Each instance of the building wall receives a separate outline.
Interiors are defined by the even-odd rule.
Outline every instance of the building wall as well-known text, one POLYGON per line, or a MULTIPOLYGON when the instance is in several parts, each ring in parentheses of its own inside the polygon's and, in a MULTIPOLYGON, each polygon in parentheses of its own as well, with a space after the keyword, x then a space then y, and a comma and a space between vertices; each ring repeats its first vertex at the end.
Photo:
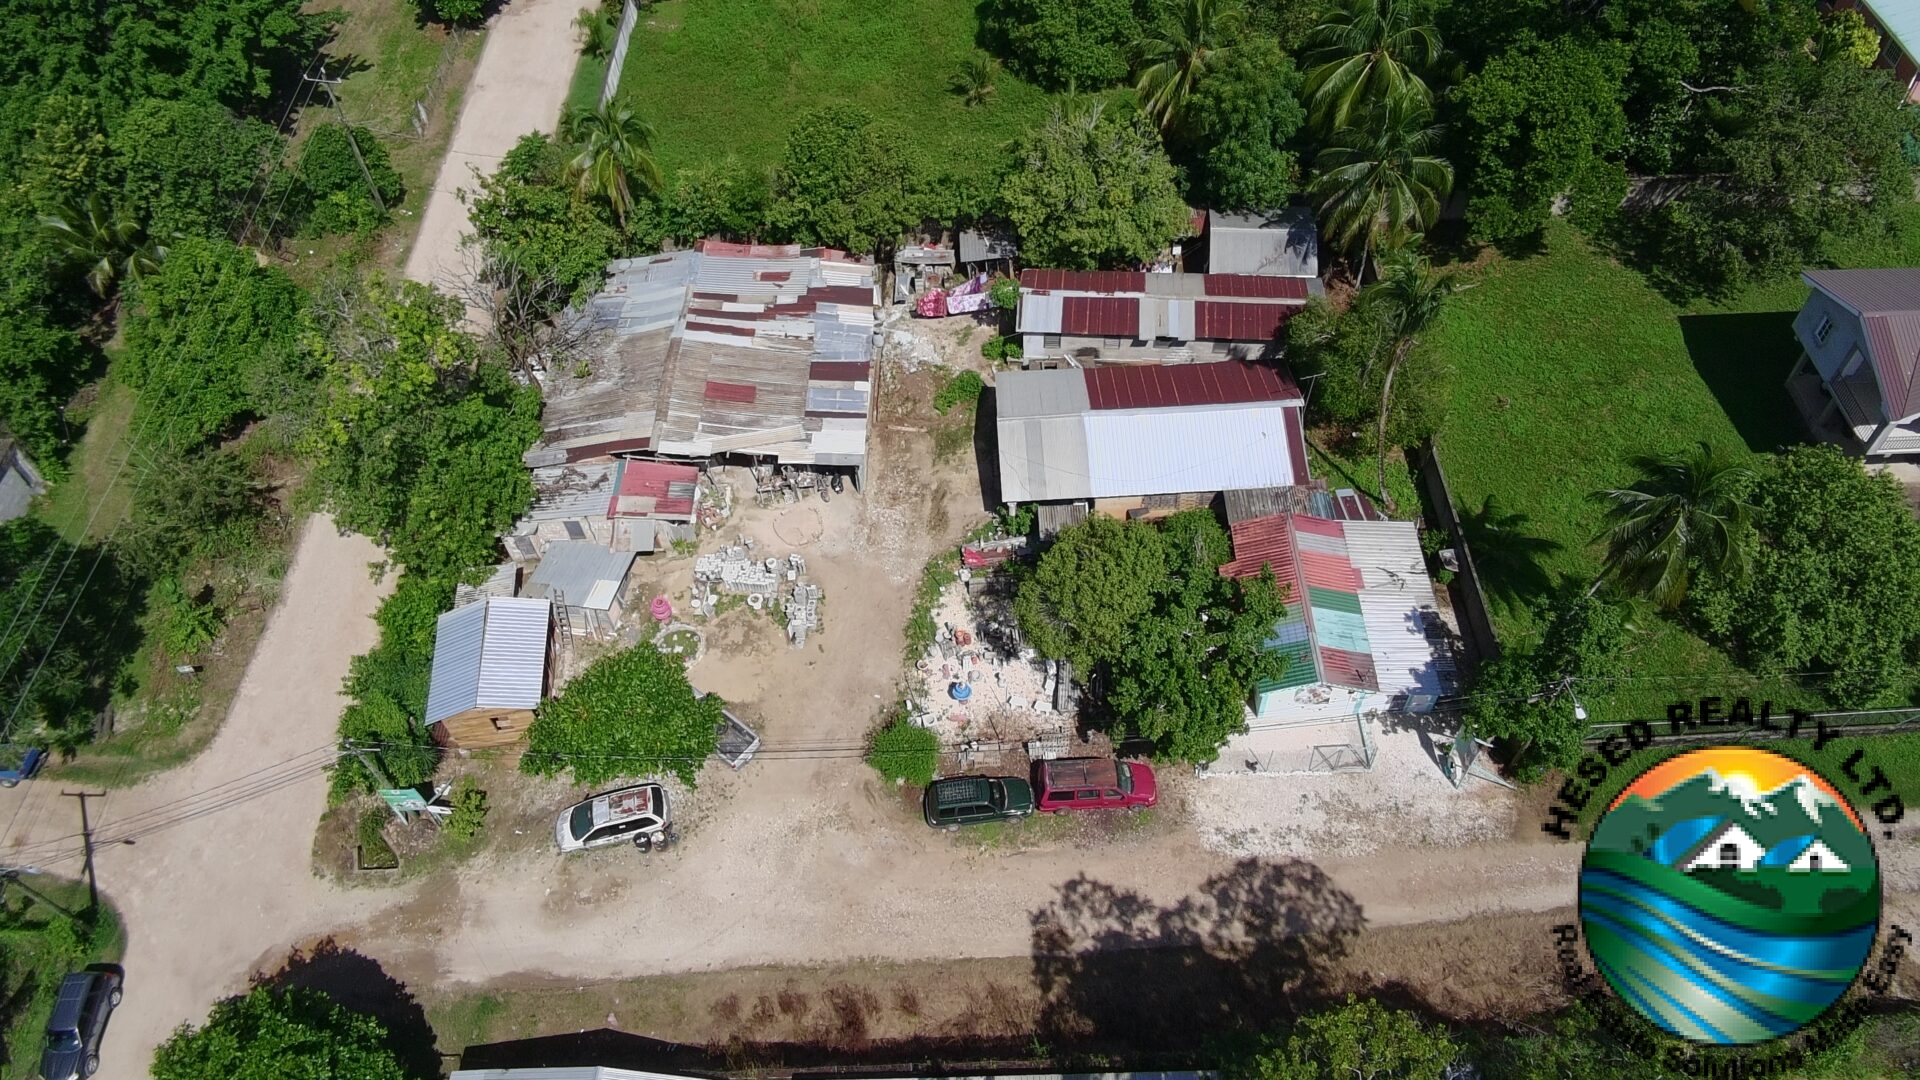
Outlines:
POLYGON ((1022 335, 1023 355, 1028 358, 1056 357, 1107 362, 1215 362, 1229 360, 1250 360, 1258 358, 1266 347, 1266 343, 1242 343, 1164 339, 1157 342, 1149 341, 1030 333, 1022 335))
POLYGON ((1257 721, 1280 723, 1350 718, 1371 711, 1386 711, 1393 696, 1384 692, 1356 690, 1317 683, 1301 687, 1281 689, 1254 696, 1253 708, 1257 721))
POLYGON ((0 467, 0 522, 8 521, 25 515, 28 511, 35 492, 26 478, 18 471, 10 467, 0 467))
POLYGON ((1851 312, 1816 288, 1794 321, 1796 335, 1823 380, 1830 381, 1838 376, 1854 347, 1865 348, 1860 320, 1851 312), (1824 318, 1831 318, 1833 325, 1824 343, 1816 341, 1815 333, 1824 318))
POLYGON ((1881 38, 1881 51, 1877 66, 1891 68, 1898 84, 1906 94, 1908 101, 1920 101, 1920 86, 1914 78, 1920 69, 1915 60, 1905 52, 1876 16, 1873 11, 1859 0, 1833 0, 1830 6, 1835 10, 1858 10, 1866 22, 1881 38))
POLYGON ((474 709, 448 718, 437 725, 444 728, 448 744, 460 749, 478 749, 511 746, 524 741, 535 714, 533 709, 508 710, 490 709, 474 709), (496 725, 496 719, 506 726, 496 725))

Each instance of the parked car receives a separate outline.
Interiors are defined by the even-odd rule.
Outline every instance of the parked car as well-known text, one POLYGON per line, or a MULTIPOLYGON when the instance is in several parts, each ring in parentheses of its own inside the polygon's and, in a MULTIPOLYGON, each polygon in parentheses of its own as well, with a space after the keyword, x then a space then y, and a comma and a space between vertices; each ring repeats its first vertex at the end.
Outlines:
POLYGON ((645 783, 595 796, 562 811, 556 822, 555 833, 560 850, 568 852, 620 843, 632 843, 638 836, 661 833, 672 827, 668 795, 659 783, 645 783))
POLYGON ((1043 761, 1035 768, 1039 810, 1047 812, 1095 809, 1152 807, 1157 801, 1157 783, 1152 769, 1145 764, 1101 758, 1077 758, 1043 761))
POLYGON ((19 758, 17 764, 11 764, 11 755, 0 757, 0 761, 6 761, 10 763, 7 767, 0 767, 0 788, 10 788, 25 780, 32 779, 44 763, 47 751, 38 747, 28 747, 19 758))
POLYGON ((117 969, 103 967, 66 975, 59 985, 46 1030, 46 1045, 40 1063, 40 1076, 45 1080, 76 1080, 93 1075, 99 1068, 99 1048, 108 1020, 122 998, 122 973, 117 969))
POLYGON ((937 779, 926 788, 923 807, 925 819, 929 825, 938 828, 951 828, 997 820, 1022 818, 1034 811, 1033 790, 1027 781, 1017 777, 957 776, 937 779))

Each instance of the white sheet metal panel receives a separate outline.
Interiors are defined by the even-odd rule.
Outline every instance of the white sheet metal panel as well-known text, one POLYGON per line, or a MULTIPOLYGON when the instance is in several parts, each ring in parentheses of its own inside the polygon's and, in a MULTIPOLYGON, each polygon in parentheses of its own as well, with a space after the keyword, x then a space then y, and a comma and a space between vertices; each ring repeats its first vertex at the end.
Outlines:
POLYGON ((1084 421, 1078 416, 1000 418, 997 423, 998 451, 1002 502, 1046 502, 1090 497, 1088 454, 1084 421))
POLYGON ((1091 407, 1083 370, 1074 368, 1012 370, 1000 373, 995 382, 996 415, 1000 420, 1055 416, 1074 416, 1087 412, 1091 407))
POLYGON ((1359 599, 1377 679, 1382 692, 1392 694, 1404 693, 1437 696, 1444 692, 1433 649, 1422 631, 1414 600, 1416 592, 1391 593, 1369 590, 1361 593, 1359 599))
MULTIPOLYGON (((1286 419, 1289 405, 1264 405, 1174 409, 1133 412, 1093 411, 1084 416, 1089 496, 1095 498, 1211 491, 1291 485, 1302 479, 1293 475, 1287 446, 1286 419)), ((1087 497, 1073 494, 1049 498, 1087 497)))
POLYGON ((1409 521, 1342 521, 1347 556, 1362 576, 1364 589, 1407 594, 1418 604, 1434 604, 1436 600, 1420 546, 1417 526, 1409 521))
POLYGON ((610 598, 613 593, 601 587, 609 584, 615 592, 625 580, 633 562, 634 552, 612 552, 601 544, 586 542, 563 542, 548 545, 538 566, 526 585, 529 594, 550 599, 555 590, 560 591, 567 606, 606 609, 608 600, 595 605, 592 598, 599 596, 610 598))
POLYGON ((866 449, 866 431, 863 427, 858 429, 840 429, 824 428, 819 431, 810 433, 809 444, 816 455, 852 456, 863 457, 866 449))
POLYGON ((546 599, 494 597, 439 616, 424 722, 429 725, 474 708, 529 709, 539 705, 544 680, 550 605, 546 599))
POLYGON ((1016 331, 1020 333, 1060 334, 1063 315, 1063 297, 1056 294, 1043 295, 1024 291, 1019 302, 1016 331))
POLYGON ((1178 299, 1169 301, 1168 308, 1166 336, 1183 341, 1191 341, 1195 335, 1195 304, 1193 300, 1178 299))

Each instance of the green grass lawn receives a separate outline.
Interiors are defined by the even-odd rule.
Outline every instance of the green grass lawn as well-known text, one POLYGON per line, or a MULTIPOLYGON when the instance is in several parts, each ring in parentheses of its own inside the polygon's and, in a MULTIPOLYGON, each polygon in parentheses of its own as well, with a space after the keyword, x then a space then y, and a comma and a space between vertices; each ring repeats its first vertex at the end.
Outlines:
POLYGON ((949 169, 957 175, 979 174, 996 163, 995 150, 1045 115, 1047 94, 1003 71, 989 102, 970 108, 950 87, 963 62, 975 54, 975 0, 667 0, 643 16, 635 28, 620 87, 658 130, 657 152, 666 171, 731 155, 755 167, 776 165, 795 117, 807 109, 830 104, 856 104, 902 126, 936 170, 949 169))
POLYGON ((136 399, 132 391, 110 377, 99 384, 97 395, 84 414, 85 430, 69 461, 70 473, 66 479, 52 484, 38 507, 38 516, 69 542, 82 543, 109 535, 125 517, 131 505, 132 485, 124 469, 136 399))
MULTIPOLYGON (((1525 515, 1523 529, 1542 549, 1530 555, 1512 549, 1475 551, 1503 641, 1525 643, 1538 628, 1525 604, 1565 578, 1591 576, 1599 562, 1591 542, 1601 518, 1590 493, 1635 480, 1634 455, 1667 452, 1701 440, 1747 452, 1766 452, 1804 439, 1782 384, 1799 354, 1790 323, 1807 292, 1797 279, 1771 284, 1723 305, 1676 306, 1649 287, 1642 276, 1596 251, 1569 225, 1553 223, 1543 253, 1524 258, 1495 259, 1473 274, 1473 285, 1455 298, 1425 347, 1446 350, 1458 372, 1456 394, 1439 446, 1461 513, 1471 516, 1491 495, 1504 513, 1525 515)), ((1600 721, 1655 714, 1670 697, 1719 692, 1818 704, 1803 688, 1780 680, 1761 682, 1737 669, 1725 656, 1672 622, 1648 616, 1634 637, 1624 678, 1608 692, 1582 698, 1600 721)), ((1834 252, 1841 265, 1920 263, 1920 212, 1909 212, 1900 235, 1834 252)))

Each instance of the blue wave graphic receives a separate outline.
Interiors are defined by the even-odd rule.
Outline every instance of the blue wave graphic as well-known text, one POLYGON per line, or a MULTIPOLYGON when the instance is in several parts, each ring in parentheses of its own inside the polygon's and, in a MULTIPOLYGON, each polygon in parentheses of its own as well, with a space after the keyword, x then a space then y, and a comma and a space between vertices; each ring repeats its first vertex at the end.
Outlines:
POLYGON ((1652 1021, 1682 1038, 1725 1045, 1753 1043, 1788 1035, 1818 1016, 1848 989, 1872 945, 1878 922, 1823 933, 1773 934, 1736 926, 1630 878, 1591 867, 1582 871, 1581 916, 1597 966, 1616 990, 1652 1021))

